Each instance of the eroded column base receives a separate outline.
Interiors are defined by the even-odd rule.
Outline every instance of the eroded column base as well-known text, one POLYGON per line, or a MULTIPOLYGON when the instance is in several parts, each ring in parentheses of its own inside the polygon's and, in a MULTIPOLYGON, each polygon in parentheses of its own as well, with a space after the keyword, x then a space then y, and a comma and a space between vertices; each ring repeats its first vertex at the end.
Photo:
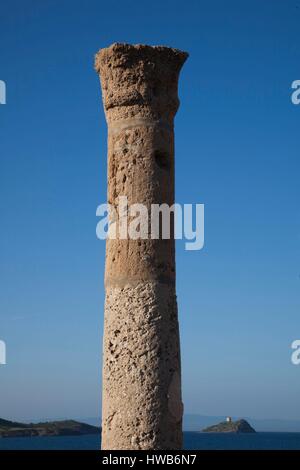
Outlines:
POLYGON ((179 333, 178 328, 177 305, 174 285, 151 281, 122 286, 107 286, 106 291, 104 345, 102 432, 102 448, 111 450, 124 449, 146 450, 153 449, 182 449, 182 416, 183 408, 181 398, 179 333))

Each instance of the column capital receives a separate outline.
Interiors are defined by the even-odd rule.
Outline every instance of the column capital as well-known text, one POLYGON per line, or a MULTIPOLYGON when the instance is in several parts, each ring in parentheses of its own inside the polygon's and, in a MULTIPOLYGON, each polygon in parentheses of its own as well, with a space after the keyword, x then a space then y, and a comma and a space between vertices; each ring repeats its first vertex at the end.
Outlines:
POLYGON ((171 123, 179 106, 178 93, 178 79, 180 70, 188 56, 186 52, 164 46, 134 45, 116 43, 107 48, 100 49, 95 58, 95 68, 100 77, 105 112, 108 123, 116 120, 129 119, 135 117, 163 120, 171 123))

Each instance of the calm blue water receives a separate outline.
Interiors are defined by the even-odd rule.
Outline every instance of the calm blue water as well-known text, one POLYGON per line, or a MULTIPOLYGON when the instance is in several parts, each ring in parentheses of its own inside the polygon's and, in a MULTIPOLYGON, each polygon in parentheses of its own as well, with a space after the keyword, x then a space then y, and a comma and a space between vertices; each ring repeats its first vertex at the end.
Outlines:
MULTIPOLYGON (((248 450, 261 449, 268 450, 272 449, 289 450, 300 450, 300 433, 267 433, 245 434, 235 435, 237 434, 205 434, 193 432, 184 432, 184 448, 198 450, 248 450)), ((0 450, 62 450, 98 450, 100 447, 100 437, 96 435, 89 435, 85 436, 53 437, 11 438, 0 439, 0 450)))

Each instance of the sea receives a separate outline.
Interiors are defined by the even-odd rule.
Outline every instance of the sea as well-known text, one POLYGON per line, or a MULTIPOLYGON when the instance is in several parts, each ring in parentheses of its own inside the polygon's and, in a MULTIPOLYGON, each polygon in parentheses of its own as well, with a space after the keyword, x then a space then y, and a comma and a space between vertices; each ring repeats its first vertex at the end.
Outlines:
MULTIPOLYGON (((184 449, 187 450, 300 450, 300 433, 259 432, 254 434, 224 434, 216 433, 184 432, 184 449)), ((0 450, 100 450, 100 435, 85 435, 83 436, 26 437, 22 438, 0 438, 0 450)))

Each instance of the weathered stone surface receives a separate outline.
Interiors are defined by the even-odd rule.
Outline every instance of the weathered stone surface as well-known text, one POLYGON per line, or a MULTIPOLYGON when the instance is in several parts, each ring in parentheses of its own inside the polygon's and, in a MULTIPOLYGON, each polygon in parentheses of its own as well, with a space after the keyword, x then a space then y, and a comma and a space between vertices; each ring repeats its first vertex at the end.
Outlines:
MULTIPOLYGON (((182 414, 179 334, 175 285, 175 249, 173 236, 167 240, 135 240, 125 239, 107 240, 105 280, 106 289, 104 347, 102 431, 102 449, 180 449, 182 445, 182 414)), ((173 120, 179 104, 177 93, 178 76, 187 54, 178 50, 160 46, 154 47, 142 45, 115 44, 108 48, 100 50, 96 57, 95 68, 100 75, 104 106, 108 128, 108 202, 118 209, 119 196, 127 196, 128 204, 141 203, 150 208, 151 204, 174 204, 174 143, 173 120)))

